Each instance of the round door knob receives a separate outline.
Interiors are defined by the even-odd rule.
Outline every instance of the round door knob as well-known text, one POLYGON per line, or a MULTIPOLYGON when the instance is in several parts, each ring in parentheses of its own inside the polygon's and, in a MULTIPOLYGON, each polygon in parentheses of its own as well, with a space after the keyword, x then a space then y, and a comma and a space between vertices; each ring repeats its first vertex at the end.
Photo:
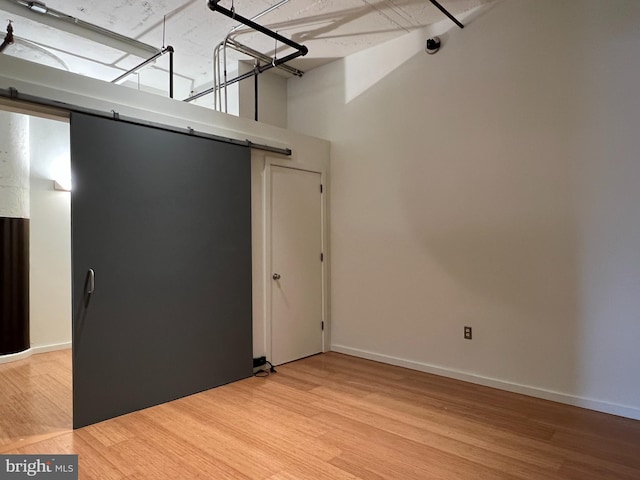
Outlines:
POLYGON ((279 280, 281 278, 280 274, 276 273, 274 273, 272 278, 275 280, 279 280))

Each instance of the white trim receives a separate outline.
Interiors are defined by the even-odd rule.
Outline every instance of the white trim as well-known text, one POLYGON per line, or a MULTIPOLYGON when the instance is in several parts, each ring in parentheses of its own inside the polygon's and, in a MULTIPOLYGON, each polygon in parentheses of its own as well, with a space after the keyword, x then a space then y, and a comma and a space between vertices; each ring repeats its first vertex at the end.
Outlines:
POLYGON ((32 355, 71 348, 72 345, 70 341, 65 343, 48 345, 32 347, 24 351, 12 354, 0 356, 0 364, 8 363, 24 359, 29 357, 32 355))
POLYGON ((331 325, 328 306, 329 292, 329 272, 328 270, 329 260, 327 210, 328 183, 326 172, 320 172, 320 179, 322 187, 321 194, 321 211, 322 233, 321 245, 323 257, 322 267, 322 319, 323 323, 322 342, 322 352, 327 352, 330 348, 330 331, 331 325))
POLYGON ((332 344, 331 351, 402 367, 490 387, 552 401, 633 419, 640 420, 640 408, 612 403, 600 400, 573 395, 487 377, 458 370, 445 368, 416 361, 405 359, 340 345, 332 344))

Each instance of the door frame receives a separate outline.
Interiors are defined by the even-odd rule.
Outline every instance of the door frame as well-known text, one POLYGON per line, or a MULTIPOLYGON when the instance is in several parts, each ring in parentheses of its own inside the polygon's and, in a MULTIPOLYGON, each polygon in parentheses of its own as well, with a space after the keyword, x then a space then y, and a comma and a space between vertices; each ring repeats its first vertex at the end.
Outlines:
POLYGON ((264 327, 264 347, 268 361, 272 358, 272 304, 271 299, 273 285, 271 281, 272 263, 272 246, 271 237, 272 213, 271 190, 271 177, 274 167, 284 168, 319 174, 323 190, 321 197, 321 246, 324 256, 321 268, 322 275, 321 308, 321 318, 324 323, 324 329, 322 333, 322 352, 329 351, 331 327, 328 314, 329 268, 329 263, 327 217, 327 201, 328 193, 326 172, 321 169, 309 168, 299 165, 293 165, 276 157, 266 156, 263 180, 263 230, 264 234, 263 251, 263 305, 264 327))
MULTIPOLYGON (((70 120, 70 112, 64 109, 44 106, 0 97, 0 112, 13 113, 65 123, 69 126, 70 120)), ((0 356, 0 365, 9 363, 25 359, 37 354, 61 350, 72 349, 72 339, 70 338, 68 342, 37 346, 30 345, 29 349, 19 352, 0 356)), ((68 323, 70 333, 72 321, 71 314, 71 278, 69 275, 69 314, 68 323)), ((30 314, 29 321, 30 330, 34 324, 30 314)), ((30 282, 29 291, 30 296, 33 286, 30 282)), ((28 273, 31 279, 31 268, 28 273)), ((69 265, 69 274, 71 271, 71 265, 69 265)), ((28 178, 31 182, 31 173, 28 178)), ((70 134, 67 139, 70 141, 70 134)), ((31 184, 28 189, 31 191, 31 184)))

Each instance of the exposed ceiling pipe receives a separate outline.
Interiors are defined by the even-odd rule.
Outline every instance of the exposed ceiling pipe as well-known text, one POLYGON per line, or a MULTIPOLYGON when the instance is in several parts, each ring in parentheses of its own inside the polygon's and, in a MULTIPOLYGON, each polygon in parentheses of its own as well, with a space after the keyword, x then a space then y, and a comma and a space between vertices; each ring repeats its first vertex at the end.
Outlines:
MULTIPOLYGON (((240 43, 234 39, 230 39, 226 42, 228 46, 239 52, 252 57, 261 61, 265 63, 271 63, 274 59, 269 56, 240 43)), ((283 70, 292 75, 300 77, 304 75, 304 72, 288 65, 278 65, 278 68, 283 70)))
POLYGON ((10 20, 7 26, 7 33, 3 41, 0 45, 0 52, 5 51, 6 47, 14 43, 13 30, 13 29, 12 25, 10 20))
POLYGON ((220 6, 219 4, 219 0, 208 0, 208 8, 214 12, 218 12, 232 19, 236 20, 253 29, 285 44, 296 50, 296 52, 286 57, 290 60, 297 57, 306 55, 308 52, 308 48, 293 41, 263 26, 256 23, 249 19, 239 15, 233 11, 220 6))
POLYGON ((459 21, 447 10, 436 0, 430 0, 431 3, 435 6, 450 19, 459 27, 462 29, 464 28, 464 25, 459 21))
POLYGON ((264 72, 278 66, 283 63, 292 59, 288 56, 280 59, 277 59, 272 63, 260 66, 251 71, 229 80, 220 85, 208 89, 204 91, 189 97, 183 100, 185 102, 190 102, 212 93, 217 90, 228 86, 250 77, 264 72))
MULTIPOLYGON (((254 78, 254 120, 257 121, 259 120, 259 75, 255 75, 254 78)), ((260 65, 258 61, 256 60, 253 68, 258 68, 260 65)))
POLYGON ((160 57, 169 52, 170 59, 169 66, 169 97, 173 99, 173 60, 174 48, 171 46, 167 46, 159 52, 131 69, 122 74, 115 79, 110 82, 113 83, 117 83, 129 76, 135 73, 144 67, 153 62, 160 57))
MULTIPOLYGON (((266 65, 261 66, 257 65, 255 69, 251 72, 241 75, 230 80, 226 79, 226 64, 225 67, 225 78, 224 82, 219 82, 217 78, 217 74, 219 59, 219 52, 220 48, 224 48, 226 62, 226 46, 233 42, 229 36, 240 27, 238 26, 233 27, 223 42, 214 49, 214 87, 189 97, 183 101, 190 102, 196 99, 214 92, 218 95, 221 89, 225 89, 226 94, 226 87, 232 84, 254 75, 258 75, 263 72, 271 68, 284 66, 287 62, 308 53, 308 48, 293 41, 265 27, 254 22, 253 20, 272 11, 290 0, 283 0, 257 15, 253 19, 249 19, 237 14, 233 6, 231 10, 222 7, 218 4, 220 0, 207 0, 208 8, 215 12, 216 11, 253 29, 287 45, 295 49, 297 51, 279 59, 267 57, 263 54, 240 44, 238 51, 244 50, 242 52, 258 60, 262 57, 270 62, 266 65)), ((289 67, 285 68, 292 73, 301 76, 304 72, 289 67)), ((220 97, 220 106, 222 106, 222 100, 220 97)))
POLYGON ((160 49, 93 24, 89 23, 48 7, 43 2, 20 0, 0 0, 0 9, 10 13, 54 28, 69 33, 106 45, 120 51, 142 58, 158 53, 160 49))
MULTIPOLYGON (((292 75, 302 77, 305 72, 285 64, 278 63, 277 58, 273 58, 269 56, 243 44, 232 38, 227 37, 224 41, 217 45, 214 51, 214 73, 214 87, 208 89, 184 100, 189 102, 211 93, 215 93, 214 100, 214 109, 222 108, 222 102, 221 89, 226 89, 226 86, 230 85, 239 80, 228 80, 225 75, 223 82, 220 73, 220 50, 229 48, 252 58, 257 61, 256 67, 260 67, 261 63, 271 65, 275 63, 275 67, 283 70, 292 75)), ((225 110, 226 108, 226 94, 225 96, 225 110)), ((242 76, 241 80, 247 78, 242 76)), ((259 70, 256 75, 262 72, 259 70)))
POLYGON ((287 65, 282 64, 280 60, 271 57, 240 43, 236 40, 232 39, 227 39, 226 44, 227 47, 249 56, 258 61, 257 69, 230 80, 223 82, 220 77, 219 68, 219 51, 223 46, 225 42, 221 42, 214 51, 214 86, 208 89, 193 95, 182 101, 190 102, 215 92, 214 107, 217 109, 219 102, 221 107, 221 99, 217 98, 219 90, 249 77, 260 73, 274 67, 280 68, 295 76, 302 77, 304 72, 287 65), (266 63, 261 67, 260 62, 266 63))
MULTIPOLYGON (((263 11, 252 17, 250 20, 254 21, 271 12, 277 9, 281 6, 289 2, 291 0, 282 0, 263 11)), ((233 27, 230 31, 228 35, 230 35, 235 32, 243 26, 242 22, 233 27)))
MULTIPOLYGON (((219 62, 219 53, 222 48, 223 55, 224 81, 214 75, 214 87, 221 85, 227 85, 228 78, 227 75, 227 48, 235 32, 243 26, 243 22, 235 26, 229 31, 224 40, 214 51, 214 61, 219 62)), ((281 6, 289 2, 289 0, 283 0, 260 12, 248 20, 252 22, 275 10, 281 6)), ((275 61, 275 51, 273 59, 258 52, 254 51, 258 56, 251 53, 244 53, 258 60, 260 55, 264 56, 263 61, 271 62, 275 61)), ((219 100, 220 107, 222 107, 222 101, 221 90, 218 87, 213 107, 217 109, 217 100, 219 100)), ((228 92, 226 86, 223 87, 224 95, 224 111, 228 113, 228 92)), ((282 64, 277 67, 285 70, 290 67, 282 64)), ((235 8, 232 0, 231 11, 235 16, 235 8)), ((261 62, 257 61, 255 65, 259 66, 261 62)), ((258 72, 255 76, 257 81, 258 72)), ((219 72, 219 64, 218 66, 218 74, 219 72)), ((241 51, 237 49, 235 51, 241 51)))

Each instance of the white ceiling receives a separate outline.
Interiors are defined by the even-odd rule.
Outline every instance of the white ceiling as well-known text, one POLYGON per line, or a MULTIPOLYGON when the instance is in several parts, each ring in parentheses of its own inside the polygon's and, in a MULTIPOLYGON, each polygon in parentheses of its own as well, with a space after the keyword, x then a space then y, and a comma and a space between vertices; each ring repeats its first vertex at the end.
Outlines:
MULTIPOLYGON (((213 79, 212 54, 214 48, 237 22, 207 8, 207 0, 46 0, 47 7, 159 48, 163 47, 163 24, 166 20, 165 44, 175 48, 175 98, 182 98, 210 87, 213 79)), ((305 71, 446 18, 429 0, 290 0, 283 5, 255 21, 309 48, 309 54, 293 61, 291 65, 305 71)), ((12 0, 0 0, 0 32, 4 33, 7 19, 13 20, 15 44, 8 47, 3 53, 109 81, 148 58, 131 54, 96 41, 94 37, 70 34, 40 23, 37 15, 12 0)), ((127 80, 166 93, 168 82, 168 60, 166 55, 127 80)), ((276 42, 265 35, 242 28, 235 37, 239 42, 272 56, 276 42)), ((250 19, 281 0, 234 0, 235 12, 250 19)), ((439 0, 452 14, 458 15, 495 0, 439 0)), ((235 70, 239 55, 230 53, 228 70, 235 70)), ((276 56, 281 57, 294 51, 280 46, 276 56)), ((231 8, 231 0, 221 0, 220 6, 231 8)))

